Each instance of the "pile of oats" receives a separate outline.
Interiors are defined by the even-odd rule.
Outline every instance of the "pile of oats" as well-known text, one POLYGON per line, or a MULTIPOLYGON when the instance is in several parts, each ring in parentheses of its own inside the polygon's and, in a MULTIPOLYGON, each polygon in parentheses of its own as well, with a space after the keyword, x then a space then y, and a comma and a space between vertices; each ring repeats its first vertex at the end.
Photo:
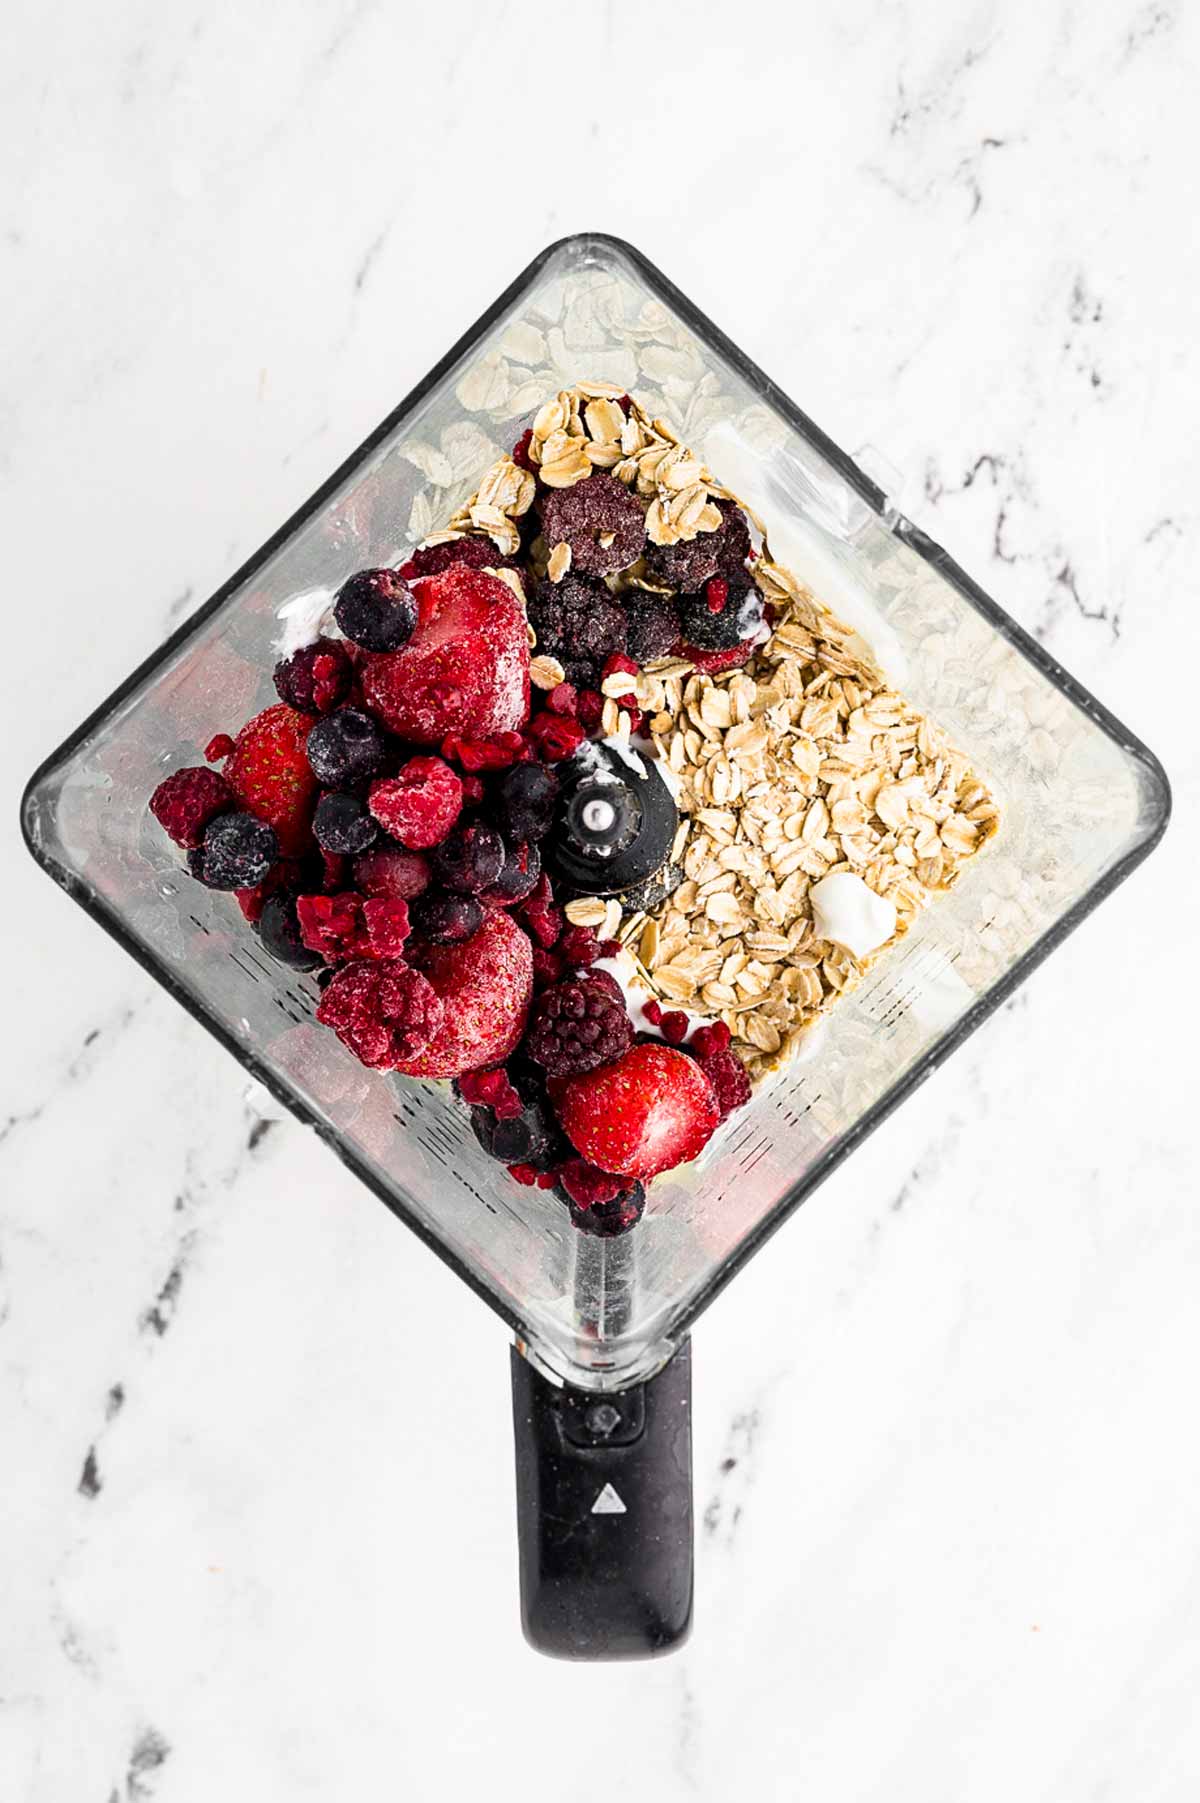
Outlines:
MULTIPOLYGON (((738 500, 762 540, 752 573, 774 615, 769 636, 744 667, 709 677, 683 659, 660 659, 635 678, 614 675, 606 684, 605 734, 628 732, 628 716, 616 703, 632 689, 654 749, 675 775, 682 820, 672 853, 684 879, 655 915, 622 915, 619 903, 590 897, 567 904, 568 917, 623 942, 647 991, 667 1004, 725 1020, 753 1081, 788 1063, 817 1019, 887 948, 862 961, 814 933, 809 887, 831 872, 851 871, 896 907, 898 939, 933 896, 955 884, 964 865, 998 829, 998 806, 985 782, 934 723, 890 687, 862 639, 834 617, 789 571, 772 560, 763 522, 738 500)), ((547 485, 566 488, 605 468, 646 501, 648 535, 656 544, 675 544, 721 525, 716 499, 735 499, 660 419, 650 419, 634 401, 626 415, 611 384, 582 383, 543 405, 534 420, 528 455, 547 485)), ((520 545, 516 522, 533 503, 534 477, 507 458, 490 469, 478 492, 429 543, 483 532, 508 556, 520 545)), ((569 551, 537 543, 533 566, 558 581, 569 566, 569 551)), ((531 679, 547 690, 563 677, 554 658, 534 657, 531 679)), ((616 591, 630 584, 660 589, 639 567, 608 580, 616 591)))

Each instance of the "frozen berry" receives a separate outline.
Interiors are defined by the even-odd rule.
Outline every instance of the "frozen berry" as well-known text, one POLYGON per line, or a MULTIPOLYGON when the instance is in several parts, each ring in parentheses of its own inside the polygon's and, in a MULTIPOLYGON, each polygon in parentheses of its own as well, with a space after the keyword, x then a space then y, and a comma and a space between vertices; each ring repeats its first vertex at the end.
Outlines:
POLYGON ((679 621, 674 609, 668 602, 660 598, 647 596, 648 604, 627 608, 627 649, 630 656, 641 666, 670 653, 680 637, 679 621))
POLYGON ((470 1105, 486 1105, 499 1118, 512 1118, 520 1113, 523 1105, 521 1096, 503 1067, 467 1072, 454 1082, 455 1093, 470 1105))
POLYGON ((722 501, 716 503, 722 515, 722 525, 715 530, 698 532, 694 538, 663 547, 648 541, 645 550, 645 566, 652 577, 682 592, 698 593, 708 579, 719 574, 744 578, 744 561, 749 549, 749 535, 744 516, 734 503, 722 501))
POLYGON ((700 594, 681 595, 678 604, 680 634, 687 643, 708 650, 728 650, 753 636, 763 619, 763 598, 756 586, 745 580, 740 584, 714 577, 700 594), (722 604, 717 609, 711 604, 717 598, 722 604))
MULTIPOLYGON (((726 1051, 731 1043, 732 1036, 728 1026, 724 1021, 718 1020, 697 1027, 688 1042, 688 1049, 702 1060, 716 1053, 726 1051)), ((642 1010, 649 1017, 649 1003, 642 1010)))
POLYGON ((217 772, 201 766, 177 771, 165 778, 154 791, 149 804, 150 810, 162 828, 176 844, 191 850, 200 845, 207 825, 219 814, 235 806, 234 797, 225 779, 217 772))
MULTIPOLYGON (((601 955, 601 944, 592 928, 571 924, 564 929, 557 948, 565 962, 575 967, 591 966, 601 955)), ((620 991, 617 985, 618 996, 620 991)))
POLYGON ((330 894, 301 895, 296 902, 298 927, 303 943, 330 964, 369 956, 361 896, 352 890, 330 894))
POLYGON ((751 553, 751 537, 745 514, 733 500, 718 500, 717 505, 725 520, 719 535, 720 539, 718 574, 740 581, 746 574, 746 562, 751 553))
POLYGON ((328 713, 346 699, 353 681, 353 666, 345 645, 338 640, 322 637, 276 665, 273 680, 280 699, 301 712, 320 714, 328 713))
POLYGON ((571 1194, 565 1174, 560 1172, 560 1182, 568 1202, 569 1217, 573 1226, 583 1233, 599 1237, 614 1237, 629 1231, 641 1220, 646 1204, 646 1190, 641 1182, 621 1178, 616 1194, 604 1199, 581 1205, 571 1194))
POLYGON ((719 1108, 711 1086, 697 1062, 680 1051, 661 1044, 636 1043, 616 1061, 550 1086, 561 1123, 570 1141, 583 1156, 602 1169, 645 1180, 698 1156, 718 1123, 719 1108))
POLYGON ((542 1065, 551 1076, 566 1076, 587 1072, 620 1057, 632 1043, 633 1029, 621 997, 615 998, 609 986, 585 975, 555 985, 542 994, 534 1012, 526 1042, 528 1055, 542 1065))
POLYGON ((493 885, 484 892, 485 899, 501 906, 509 906, 528 897, 536 886, 541 874, 541 859, 537 844, 533 842, 514 844, 506 842, 504 846, 504 861, 493 885))
POLYGON ((432 860, 435 875, 445 888, 459 894, 476 895, 492 887, 497 881, 505 860, 505 848, 500 834, 487 825, 476 822, 455 828, 435 849, 432 860))
POLYGON ((738 1057, 730 1049, 710 1050, 698 1059, 700 1066, 714 1090, 722 1122, 734 1111, 749 1102, 751 1095, 751 1086, 748 1073, 738 1057))
POLYGON ((444 740, 441 748, 443 757, 457 761, 464 770, 472 773, 507 768, 529 756, 524 739, 518 731, 497 734, 487 738, 469 738, 459 734, 451 734, 444 740))
POLYGON ((211 820, 205 831, 201 847, 194 854, 193 870, 204 884, 212 889, 231 890, 253 887, 265 879, 279 855, 279 843, 272 826, 252 814, 239 812, 222 814, 211 820))
POLYGON ((716 674, 746 664, 756 648, 753 640, 744 640, 725 650, 710 650, 682 641, 678 647, 678 655, 692 663, 698 671, 709 674, 716 674))
POLYGON ((646 540, 645 511, 634 494, 612 475, 596 469, 584 482, 543 494, 540 504, 542 534, 549 547, 565 541, 571 548, 571 568, 581 574, 597 576, 626 569, 639 558, 646 540))
POLYGON ((284 894, 276 894, 265 899, 257 924, 260 938, 269 955, 283 964, 302 971, 312 970, 322 963, 321 954, 306 946, 302 940, 298 923, 295 898, 284 894))
POLYGON ((601 668, 611 655, 624 652, 626 644, 626 615, 602 582, 570 574, 557 584, 544 580, 537 585, 528 605, 528 619, 536 634, 538 654, 553 656, 562 666, 566 677, 573 685, 598 688, 601 668))
POLYGON ((453 732, 476 739, 521 728, 529 716, 529 646, 524 609, 510 588, 496 577, 457 564, 420 584, 421 621, 403 649, 367 657, 361 673, 366 702, 391 731, 415 744, 439 746, 453 732))
POLYGON ((504 1061, 519 1042, 525 1023, 532 986, 532 953, 529 939, 504 911, 488 910, 477 933, 460 944, 433 945, 410 940, 408 957, 426 975, 445 1003, 445 1016, 440 1032, 420 1055, 397 1066, 409 1076, 452 1077, 472 1069, 504 1061))
POLYGON ((421 894, 429 885, 432 875, 428 860, 421 853, 390 846, 373 849, 356 857, 353 867, 354 886, 365 896, 409 900, 421 894))
POLYGON ((374 719, 361 709, 345 707, 316 721, 307 735, 308 761, 314 774, 322 784, 332 788, 354 785, 377 773, 383 763, 385 752, 384 736, 374 719))
POLYGON ((206 745, 204 753, 206 760, 211 763, 222 761, 235 749, 235 741, 231 736, 225 733, 217 733, 206 745))
POLYGON ((317 805, 313 820, 314 836, 322 849, 338 854, 352 855, 366 851, 379 834, 377 824, 358 797, 341 793, 329 793, 322 796, 317 805))
POLYGON ((453 894, 439 890, 431 890, 415 900, 412 912, 414 931, 423 938, 435 944, 457 943, 471 938, 483 922, 484 912, 482 905, 475 897, 453 894))
POLYGON ((409 582, 439 574, 457 564, 476 569, 514 567, 518 559, 502 556, 489 537, 467 536, 416 550, 400 572, 409 582))
POLYGON ((394 569, 382 568, 358 571, 338 591, 334 609, 335 620, 345 637, 369 651, 379 653, 395 651, 409 641, 417 624, 417 603, 407 583, 394 569))
POLYGON ((559 782, 555 773, 541 764, 531 763, 516 766, 506 772, 496 783, 492 792, 491 815, 506 837, 521 841, 541 840, 549 833, 554 822, 559 794, 559 782))
POLYGON ((550 762, 560 762, 573 755, 586 737, 585 729, 579 721, 547 712, 536 715, 529 727, 529 735, 540 756, 550 762))
POLYGON ((563 931, 564 917, 560 909, 554 904, 553 889, 548 876, 543 872, 531 895, 516 908, 519 917, 536 944, 548 950, 556 944, 563 931))
POLYGON ((298 855, 311 847, 310 814, 315 782, 306 752, 310 729, 317 730, 310 717, 282 703, 271 706, 247 722, 239 732, 225 768, 225 777, 241 806, 272 826, 285 855, 298 855))
POLYGON ((430 756, 419 756, 408 761, 394 778, 381 779, 371 785, 368 802, 371 813, 394 839, 409 849, 425 851, 444 840, 458 819, 462 805, 462 783, 457 773, 442 759, 430 756))
POLYGON ((487 1153, 505 1165, 526 1164, 536 1171, 546 1170, 559 1160, 567 1149, 555 1122, 544 1106, 537 1101, 523 1106, 519 1102, 515 1113, 499 1114, 487 1106, 472 1105, 472 1125, 476 1138, 487 1153))
POLYGON ((428 979, 400 960, 351 962, 335 974, 325 990, 317 1011, 317 1020, 331 1027, 351 1052, 370 1068, 391 1069, 419 1055, 436 1037, 444 1021, 445 1005, 428 979))

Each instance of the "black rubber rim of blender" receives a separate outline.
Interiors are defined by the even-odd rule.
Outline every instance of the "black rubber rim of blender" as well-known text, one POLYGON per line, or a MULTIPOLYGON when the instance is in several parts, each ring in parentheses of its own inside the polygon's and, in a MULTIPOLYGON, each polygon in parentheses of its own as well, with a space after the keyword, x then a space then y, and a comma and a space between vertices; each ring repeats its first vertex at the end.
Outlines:
MULTIPOLYGON (((567 249, 586 255, 591 247, 603 247, 629 262, 647 286, 823 455, 895 536, 933 566, 988 623, 1129 755, 1143 764, 1161 795, 1161 817, 1146 837, 1128 850, 969 1010, 944 1039, 940 1040, 843 1135, 770 1210, 655 1336, 666 1358, 712 1300, 846 1157, 897 1108, 1154 849, 1170 821, 1171 793, 1168 778, 1156 755, 1031 637, 924 531, 899 515, 889 519, 887 495, 784 392, 635 247, 610 233, 569 234, 544 248, 405 397, 288 519, 40 764, 25 787, 20 808, 22 833, 29 852, 50 877, 292 1114, 316 1133, 357 1177, 520 1336, 531 1332, 518 1313, 480 1279, 463 1259, 383 1183, 305 1102, 291 1091, 136 940, 100 896, 35 843, 32 829, 38 785, 61 764, 325 503, 337 488, 413 410, 531 285, 549 261, 567 249)), ((569 1379, 583 1387, 604 1388, 609 1368, 572 1365, 569 1379)), ((562 1366, 539 1336, 532 1342, 553 1370, 562 1366)), ((638 1382, 650 1373, 640 1368, 614 1375, 638 1382)))

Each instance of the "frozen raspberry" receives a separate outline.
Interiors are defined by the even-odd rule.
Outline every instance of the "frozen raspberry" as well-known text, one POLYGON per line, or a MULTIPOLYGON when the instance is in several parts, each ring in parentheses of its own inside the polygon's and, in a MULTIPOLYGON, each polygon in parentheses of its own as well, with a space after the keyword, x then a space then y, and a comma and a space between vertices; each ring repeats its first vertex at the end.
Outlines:
POLYGON ((369 956, 369 948, 363 915, 363 899, 353 891, 331 894, 301 895, 296 902, 298 924, 302 942, 311 950, 318 953, 330 964, 369 956))
POLYGON ((637 1042, 616 1061, 550 1086, 563 1130, 581 1155, 604 1170, 644 1181, 697 1156, 718 1124, 719 1108, 711 1086, 696 1060, 666 1045, 637 1042))
POLYGON ((350 656, 342 642, 321 636, 312 644, 302 648, 275 666, 273 681, 281 700, 301 712, 325 715, 346 699, 352 685, 354 671, 350 656))
POLYGON ((578 693, 577 718, 587 734, 594 734, 599 728, 602 722, 604 699, 597 690, 588 689, 578 693))
MULTIPOLYGON (((521 1097, 503 1067, 489 1070, 468 1072, 458 1079, 455 1086, 462 1099, 472 1106, 487 1106, 500 1119, 516 1118, 523 1106, 521 1097)), ((513 1153, 513 1160, 521 1155, 513 1153)))
POLYGON ((563 680, 545 695, 544 706, 550 712, 565 718, 576 718, 578 704, 578 692, 574 685, 563 680))
POLYGON ((506 1060, 518 1044, 525 1024, 532 987, 532 954, 529 940, 504 911, 488 910, 478 931, 462 944, 432 945, 411 939, 408 950, 409 961, 427 976, 445 1003, 445 1018, 439 1033, 422 1053, 396 1067, 413 1076, 449 1077, 506 1060))
POLYGON ((333 614, 344 636, 369 652, 384 653, 396 650, 410 640, 417 623, 417 603, 407 583, 396 570, 382 568, 358 571, 338 591, 333 614))
POLYGON ((339 793, 327 793, 319 800, 313 818, 313 834, 322 850, 339 855, 352 855, 366 851, 378 836, 378 827, 362 802, 355 796, 339 793))
POLYGON ((517 558, 501 556, 491 539, 478 536, 468 536, 457 540, 449 541, 415 551, 409 561, 401 567, 399 574, 409 582, 437 575, 457 564, 476 569, 516 567, 517 558))
POLYGON ((458 564, 420 584, 421 618, 409 642, 398 650, 365 658, 360 675, 366 703, 390 730, 412 743, 440 747, 450 733, 476 739, 521 729, 529 715, 529 647, 524 608, 508 586, 495 577, 458 564))
POLYGON ((536 763, 513 767, 498 780, 493 791, 491 814, 505 837, 520 841, 540 840, 548 834, 553 824, 559 796, 559 781, 554 771, 536 763))
POLYGON ((430 890, 417 900, 412 911, 414 930, 423 938, 435 944, 450 944, 464 941, 472 937, 483 923, 484 913, 482 905, 475 897, 451 894, 438 890, 430 890))
POLYGON ((559 1183, 569 1199, 582 1211, 611 1201, 630 1187, 628 1179, 602 1170, 579 1157, 566 1160, 558 1174, 559 1183))
POLYGON ((191 853, 189 864, 193 874, 208 887, 228 891, 253 887, 265 879, 279 856, 279 843, 272 826, 252 814, 239 812, 217 815, 206 827, 200 848, 191 853))
POLYGON ((541 991, 560 980, 564 973, 565 966, 563 961, 556 952, 535 944, 533 948, 533 981, 535 990, 541 991))
POLYGON ((689 1026, 688 1016, 683 1012, 675 1009, 662 1012, 658 1025, 660 1033, 665 1041, 672 1046, 681 1046, 687 1037, 689 1026))
POLYGON ((558 951, 566 963, 576 968, 590 966, 602 955, 600 943, 593 929, 572 924, 565 928, 558 943, 558 951))
POLYGON ((627 608, 627 647, 629 654, 641 666, 671 653, 680 636, 679 622, 673 607, 663 598, 646 596, 647 604, 627 608))
POLYGON ((410 850, 428 850, 443 841, 454 826, 462 808, 462 783, 457 773, 439 757, 421 756, 408 760, 395 777, 376 780, 370 787, 368 805, 372 815, 394 839, 410 850))
POLYGON ((731 1043, 732 1036, 729 1028, 724 1021, 716 1021, 696 1028, 688 1043, 688 1049, 702 1060, 716 1053, 726 1051, 731 1043))
POLYGON ((162 828, 176 844, 192 850, 200 845, 207 825, 219 814, 234 807, 234 797, 226 781, 218 772, 202 767, 192 767, 174 772, 155 788, 149 804, 150 810, 162 828))
POLYGON ((443 757, 454 761, 470 772, 509 768, 529 755, 523 737, 519 732, 506 732, 484 739, 473 739, 454 734, 447 736, 441 748, 443 757))
POLYGON ((562 761, 573 754, 586 737, 585 729, 578 721, 546 712, 536 715, 529 727, 529 734, 542 758, 550 762, 562 761))
POLYGON ((636 497, 619 481, 605 471, 594 470, 587 479, 568 489, 555 489, 542 494, 540 502, 542 533, 548 547, 565 541, 571 548, 571 568, 581 574, 598 576, 628 568, 641 555, 646 539, 645 512, 636 497))
POLYGON ((297 970, 310 971, 322 963, 321 954, 306 946, 301 938, 297 916, 295 898, 285 894, 275 894, 264 900, 257 924, 260 939, 267 953, 281 963, 297 970))
POLYGON ((522 468, 536 475, 536 468, 529 455, 529 449, 533 436, 532 429, 528 428, 521 436, 512 449, 511 454, 512 461, 522 468))
POLYGON ((537 585, 528 605, 528 618, 537 636, 537 654, 553 656, 562 665, 566 678, 575 686, 598 687, 603 664, 612 654, 623 652, 626 644, 626 615, 603 583, 570 573, 558 585, 544 580, 537 585))
POLYGON ((680 596, 678 606, 681 636, 688 645, 716 651, 730 650, 754 635, 763 620, 763 598, 755 585, 744 579, 740 585, 718 578, 710 579, 701 594, 680 596), (713 607, 713 598, 720 601, 720 607, 713 607))
POLYGON ((750 1079, 745 1068, 736 1055, 730 1049, 712 1050, 699 1057, 699 1063, 715 1094, 720 1112, 720 1118, 723 1122, 732 1112, 749 1102, 751 1095, 750 1079))
POLYGON ((682 641, 678 647, 678 655, 690 661, 698 671, 708 674, 716 674, 746 664, 756 648, 752 641, 744 641, 726 650, 709 650, 682 641))
POLYGON ((354 886, 365 896, 409 900, 421 894, 429 885, 433 875, 428 860, 421 853, 390 846, 371 850, 355 858, 353 868, 354 886))
POLYGON ((436 848, 431 859, 435 875, 445 888, 457 894, 477 895, 493 886, 497 881, 505 860, 505 848, 500 834, 492 827, 476 822, 456 827, 436 848))
POLYGON ((308 734, 307 747, 308 761, 313 773, 322 784, 331 788, 352 786, 377 773, 383 764, 385 753, 384 736, 374 719, 363 710, 345 707, 316 721, 308 734))
POLYGON ((350 963, 336 973, 323 994, 316 1018, 333 1029, 346 1047, 368 1067, 386 1070, 419 1056, 437 1036, 444 1022, 445 1005, 428 979, 399 960, 350 963))
POLYGON ((225 778, 242 807, 273 827, 285 855, 299 855, 311 846, 310 815, 315 782, 306 753, 310 729, 317 730, 311 718, 285 704, 277 704, 256 715, 241 728, 225 767, 225 778))
POLYGON ((721 527, 713 531, 699 532, 694 538, 668 546, 658 546, 648 541, 644 554, 646 567, 652 578, 685 593, 698 593, 708 579, 719 574, 745 578, 743 564, 749 548, 749 534, 745 519, 735 503, 720 500, 717 504, 723 516, 721 527))
POLYGON ((231 736, 225 733, 218 733, 210 740, 205 748, 205 757, 208 762, 212 763, 224 760, 235 749, 235 741, 231 736))
POLYGON ((504 861, 493 885, 484 892, 484 899, 499 906, 510 906, 527 898, 537 885, 541 874, 541 858, 536 842, 515 844, 504 843, 504 861))
POLYGON ((560 910, 554 905, 552 885, 544 872, 533 892, 516 910, 524 926, 538 945, 547 950, 556 945, 563 931, 564 918, 560 910))
POLYGON ((642 1004, 641 1011, 645 1019, 654 1027, 660 1026, 663 1015, 663 1010, 660 1003, 652 999, 642 1004))
POLYGON ((615 999, 609 987, 585 975, 557 984, 543 993, 536 1006, 526 1042, 527 1054, 543 1066, 551 1077, 585 1073, 620 1057, 630 1046, 633 1030, 622 1000, 615 999))
POLYGON ((480 776, 474 773, 465 773, 462 778, 463 786, 463 798, 464 808, 474 808, 482 804, 486 795, 486 788, 480 776))

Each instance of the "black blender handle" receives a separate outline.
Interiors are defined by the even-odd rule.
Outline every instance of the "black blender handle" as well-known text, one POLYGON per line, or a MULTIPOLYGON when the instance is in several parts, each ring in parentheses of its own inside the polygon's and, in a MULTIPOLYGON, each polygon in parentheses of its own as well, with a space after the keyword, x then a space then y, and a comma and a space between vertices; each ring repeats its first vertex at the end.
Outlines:
POLYGON ((690 1342, 685 1341, 667 1365, 645 1382, 610 1394, 552 1385, 514 1346, 511 1364, 515 1433, 522 1624, 527 1641, 537 1650, 557 1657, 592 1660, 646 1658, 680 1646, 690 1632, 693 1594, 693 1541, 690 1342))

